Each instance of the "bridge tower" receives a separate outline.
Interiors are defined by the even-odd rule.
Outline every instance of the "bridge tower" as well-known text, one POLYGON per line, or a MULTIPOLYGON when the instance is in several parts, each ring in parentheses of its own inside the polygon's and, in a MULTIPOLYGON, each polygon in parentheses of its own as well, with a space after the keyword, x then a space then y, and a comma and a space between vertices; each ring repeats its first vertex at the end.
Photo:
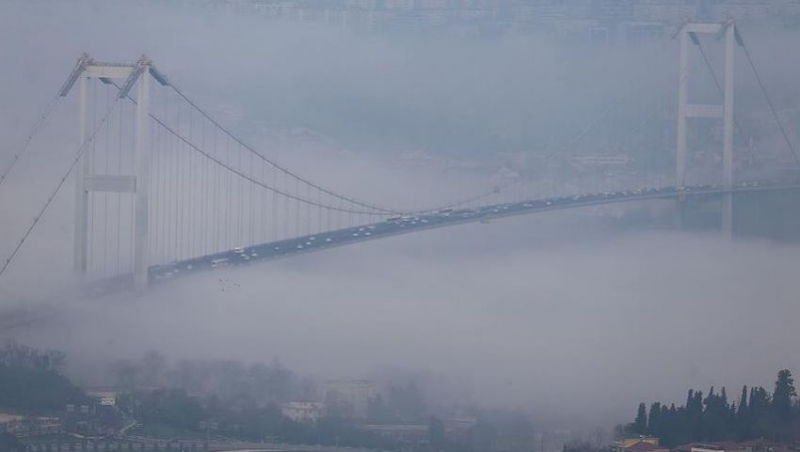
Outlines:
MULTIPOLYGON (((736 42, 736 31, 734 22, 730 20, 723 23, 697 23, 687 22, 677 31, 680 41, 678 110, 676 164, 676 187, 686 186, 687 134, 688 118, 719 118, 723 120, 723 188, 728 191, 733 188, 734 79, 734 53, 736 42), (688 58, 689 40, 699 46, 698 34, 711 34, 725 41, 725 66, 723 96, 723 105, 694 104, 689 102, 689 75, 690 71, 688 58)), ((722 233, 727 237, 732 236, 732 195, 728 193, 723 195, 722 208, 722 233)), ((685 199, 681 196, 679 208, 682 218, 685 199)))
POLYGON ((84 54, 60 92, 61 97, 65 97, 77 82, 79 89, 79 128, 80 146, 84 147, 91 131, 87 130, 87 82, 94 77, 107 85, 122 82, 118 95, 119 99, 130 97, 130 91, 137 85, 134 140, 134 174, 126 175, 94 174, 90 165, 92 149, 87 147, 76 167, 74 246, 74 270, 81 274, 87 273, 89 242, 88 205, 90 192, 130 193, 134 200, 134 212, 132 229, 133 241, 133 266, 135 283, 139 288, 148 284, 149 249, 148 244, 149 201, 148 197, 150 152, 148 136, 150 75, 162 84, 166 84, 166 79, 154 69, 150 61, 143 56, 135 63, 106 63, 96 62, 84 54))

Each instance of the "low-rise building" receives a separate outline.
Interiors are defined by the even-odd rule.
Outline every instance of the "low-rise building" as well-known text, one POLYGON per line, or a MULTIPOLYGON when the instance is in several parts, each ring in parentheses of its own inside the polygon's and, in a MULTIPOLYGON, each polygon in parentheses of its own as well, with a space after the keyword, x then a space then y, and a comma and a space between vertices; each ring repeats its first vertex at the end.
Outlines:
POLYGON ((324 410, 324 404, 316 402, 289 402, 281 406, 282 415, 296 422, 309 422, 314 423, 321 417, 324 410))
POLYGON ((625 452, 631 450, 631 448, 635 446, 638 448, 643 450, 633 451, 634 452, 652 452, 658 449, 663 449, 669 452, 668 449, 659 446, 659 438, 640 435, 640 436, 624 438, 615 442, 612 446, 615 452, 625 452), (643 449, 649 449, 652 447, 656 447, 652 451, 643 449))
POLYGON ((399 443, 407 447, 416 448, 424 445, 428 443, 428 425, 393 425, 361 425, 361 429, 379 437, 389 439, 399 443))
POLYGON ((24 416, 10 414, 0 413, 0 432, 8 433, 13 434, 18 434, 22 431, 23 425, 24 416))
POLYGON ((624 448, 619 452, 670 452, 669 448, 664 447, 653 443, 641 441, 624 448))

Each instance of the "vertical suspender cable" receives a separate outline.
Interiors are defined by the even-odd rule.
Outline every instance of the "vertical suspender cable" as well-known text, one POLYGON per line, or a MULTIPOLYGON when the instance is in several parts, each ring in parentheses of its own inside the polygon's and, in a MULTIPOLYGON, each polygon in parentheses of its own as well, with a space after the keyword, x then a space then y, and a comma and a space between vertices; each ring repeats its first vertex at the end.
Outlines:
MULTIPOLYGON (((220 198, 219 171, 216 167, 212 167, 212 175, 214 182, 214 208, 212 213, 214 220, 214 252, 217 252, 220 248, 219 232, 220 226, 220 214, 221 208, 219 198, 220 198)), ((218 135, 217 128, 213 129, 214 140, 213 151, 215 156, 219 155, 217 147, 218 135)))
POLYGON ((301 205, 299 200, 300 196, 299 179, 295 177, 295 195, 297 198, 295 202, 296 209, 295 210, 295 237, 300 237, 300 227, 301 223, 300 216, 301 205))
POLYGON ((788 149, 792 155, 795 163, 800 163, 798 156, 785 128, 784 127, 781 121, 776 108, 756 67, 748 49, 739 33, 738 28, 734 28, 735 37, 737 42, 742 48, 749 64, 752 70, 763 95, 767 102, 773 116, 781 132, 788 149))
MULTIPOLYGON (((117 257, 116 268, 116 273, 120 275, 121 269, 121 243, 123 235, 121 230, 122 220, 122 211, 121 207, 122 199, 122 193, 117 193, 117 226, 116 253, 117 257)), ((117 152, 117 174, 122 174, 122 158, 123 154, 122 149, 123 140, 122 127, 123 120, 122 109, 121 105, 119 109, 117 131, 118 135, 117 152)))
MULTIPOLYGON (((185 166, 182 161, 183 157, 182 148, 182 142, 175 137, 176 159, 176 190, 175 194, 176 220, 176 246, 175 261, 180 260, 183 251, 184 227, 184 218, 185 202, 183 190, 184 176, 185 166)), ((176 99, 176 127, 178 135, 182 135, 181 129, 182 125, 181 118, 181 98, 176 99)))
MULTIPOLYGON (((103 196, 104 200, 103 219, 104 227, 103 256, 103 275, 106 276, 108 275, 108 242, 109 235, 108 228, 109 192, 104 192, 103 196)), ((105 174, 109 175, 110 141, 110 128, 107 123, 104 127, 105 128, 106 144, 104 152, 105 154, 105 174)), ((110 88, 107 84, 105 88, 106 94, 106 111, 109 111, 110 107, 110 88)))
MULTIPOLYGON (((191 258, 195 257, 195 243, 197 222, 194 216, 195 212, 194 201, 196 178, 194 172, 194 153, 187 149, 188 155, 188 175, 188 187, 189 191, 187 195, 188 201, 188 220, 189 242, 188 257, 191 258)), ((193 117, 192 110, 190 107, 188 111, 189 117, 189 140, 193 142, 193 117)))
MULTIPOLYGON (((230 250, 232 241, 231 235, 233 227, 232 224, 233 192, 233 176, 229 172, 227 175, 226 192, 227 190, 226 197, 226 229, 223 236, 225 239, 225 248, 230 250)), ((226 163, 230 165, 231 161, 230 154, 230 138, 226 135, 226 163)))

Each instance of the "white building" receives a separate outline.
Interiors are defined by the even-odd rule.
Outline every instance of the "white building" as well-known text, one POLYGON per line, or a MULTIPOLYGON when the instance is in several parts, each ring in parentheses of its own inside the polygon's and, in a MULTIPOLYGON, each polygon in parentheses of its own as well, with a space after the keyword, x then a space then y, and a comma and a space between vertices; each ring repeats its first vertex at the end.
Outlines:
POLYGON ((301 422, 309 422, 314 423, 319 419, 324 411, 324 404, 316 402, 288 402, 281 407, 282 415, 294 421, 301 422))

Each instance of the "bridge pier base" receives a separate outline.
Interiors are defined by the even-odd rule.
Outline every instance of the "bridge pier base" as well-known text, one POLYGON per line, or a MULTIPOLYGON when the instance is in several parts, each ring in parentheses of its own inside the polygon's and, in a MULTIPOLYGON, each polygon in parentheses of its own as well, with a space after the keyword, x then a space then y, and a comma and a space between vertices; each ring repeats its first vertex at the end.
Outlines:
POLYGON ((722 200, 721 217, 721 230, 722 236, 726 239, 731 239, 733 236, 733 201, 732 194, 729 193, 722 196, 722 200))
POLYGON ((687 203, 687 199, 685 194, 681 193, 678 198, 676 205, 676 227, 679 231, 683 231, 686 227, 687 203))

